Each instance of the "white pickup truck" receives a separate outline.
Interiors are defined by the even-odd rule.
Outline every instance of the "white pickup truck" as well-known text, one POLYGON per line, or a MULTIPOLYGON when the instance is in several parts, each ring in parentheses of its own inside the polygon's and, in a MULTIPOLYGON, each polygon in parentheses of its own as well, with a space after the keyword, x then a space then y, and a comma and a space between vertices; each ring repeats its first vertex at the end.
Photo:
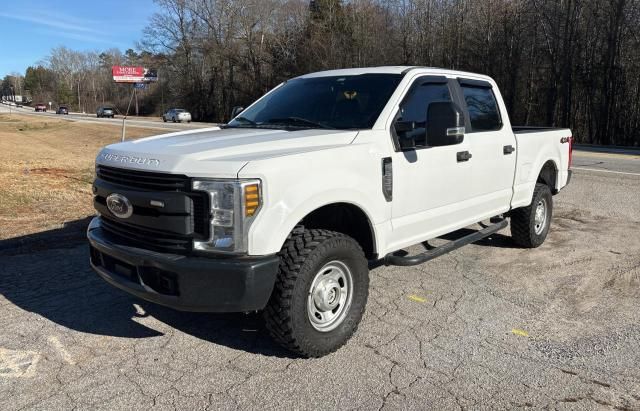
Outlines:
POLYGON ((369 264, 416 265, 501 230, 510 222, 513 241, 521 247, 538 247, 546 239, 552 215, 552 198, 570 179, 572 135, 569 129, 512 128, 499 90, 492 78, 476 74, 423 67, 380 67, 319 72, 286 81, 245 109, 234 109, 235 118, 223 127, 172 133, 108 146, 97 156, 94 205, 99 214, 88 227, 91 265, 109 283, 143 299, 184 311, 229 312, 263 311, 267 328, 279 343, 302 356, 322 356, 342 346, 356 330, 368 298, 369 264), (480 222, 483 228, 470 235, 416 255, 406 255, 403 249, 480 222))

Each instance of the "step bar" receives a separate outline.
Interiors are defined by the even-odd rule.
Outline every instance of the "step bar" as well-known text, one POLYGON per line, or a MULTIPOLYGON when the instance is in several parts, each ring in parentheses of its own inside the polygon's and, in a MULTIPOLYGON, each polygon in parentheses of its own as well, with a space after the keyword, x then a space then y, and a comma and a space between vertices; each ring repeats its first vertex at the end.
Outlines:
POLYGON ((412 266, 421 264, 450 252, 469 244, 476 242, 493 234, 507 227, 508 223, 507 219, 502 219, 478 231, 425 252, 414 256, 401 256, 390 253, 385 256, 383 260, 386 266, 412 266))

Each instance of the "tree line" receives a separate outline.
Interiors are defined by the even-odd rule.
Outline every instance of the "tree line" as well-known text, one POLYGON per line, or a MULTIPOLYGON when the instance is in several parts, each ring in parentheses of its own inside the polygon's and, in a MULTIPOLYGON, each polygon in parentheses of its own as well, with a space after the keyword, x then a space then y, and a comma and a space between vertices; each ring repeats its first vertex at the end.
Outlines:
POLYGON ((157 68, 160 80, 136 96, 141 114, 156 115, 170 106, 179 106, 190 111, 196 120, 227 121, 233 106, 249 104, 270 88, 287 79, 308 72, 338 68, 389 65, 410 65, 440 67, 483 73, 492 76, 499 84, 513 124, 571 127, 578 142, 640 146, 640 0, 156 0, 159 10, 151 18, 135 50, 82 53, 58 47, 40 64, 26 70, 23 87, 37 100, 63 102, 88 112, 105 103, 113 104, 121 111, 126 110, 132 89, 111 82, 111 64, 140 65, 157 68))

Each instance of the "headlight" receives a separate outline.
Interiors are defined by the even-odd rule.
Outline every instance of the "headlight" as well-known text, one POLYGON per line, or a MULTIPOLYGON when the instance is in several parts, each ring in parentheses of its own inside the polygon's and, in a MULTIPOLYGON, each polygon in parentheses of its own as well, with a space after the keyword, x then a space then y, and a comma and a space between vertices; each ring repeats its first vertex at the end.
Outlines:
POLYGON ((193 190, 207 192, 210 199, 210 238, 205 241, 194 241, 194 250, 237 254, 246 253, 248 249, 248 231, 251 224, 260 209, 262 202, 261 184, 259 180, 193 180, 192 185, 193 190))

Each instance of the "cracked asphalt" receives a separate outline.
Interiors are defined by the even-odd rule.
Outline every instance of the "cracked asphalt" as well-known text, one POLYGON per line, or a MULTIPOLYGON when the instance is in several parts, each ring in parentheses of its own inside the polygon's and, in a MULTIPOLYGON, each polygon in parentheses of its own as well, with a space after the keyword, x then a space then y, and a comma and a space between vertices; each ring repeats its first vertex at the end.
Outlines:
POLYGON ((143 302, 107 285, 89 269, 87 245, 81 242, 48 241, 44 233, 39 248, 0 253, 0 410, 41 409, 466 409, 535 407, 557 409, 640 409, 640 158, 605 155, 594 166, 594 153, 575 153, 575 168, 600 168, 610 171, 623 164, 623 174, 576 169, 571 185, 556 196, 552 228, 545 245, 532 251, 514 247, 506 231, 420 266, 409 268, 379 267, 372 270, 370 296, 364 320, 354 338, 340 351, 321 359, 294 359, 270 340, 258 315, 224 315, 181 313, 143 302))

